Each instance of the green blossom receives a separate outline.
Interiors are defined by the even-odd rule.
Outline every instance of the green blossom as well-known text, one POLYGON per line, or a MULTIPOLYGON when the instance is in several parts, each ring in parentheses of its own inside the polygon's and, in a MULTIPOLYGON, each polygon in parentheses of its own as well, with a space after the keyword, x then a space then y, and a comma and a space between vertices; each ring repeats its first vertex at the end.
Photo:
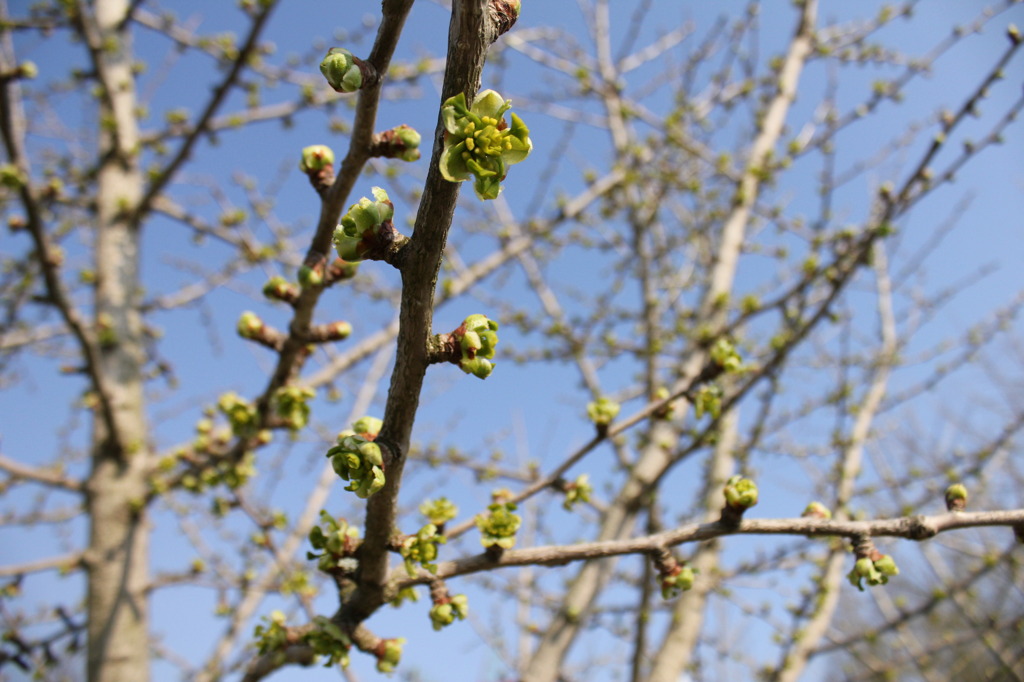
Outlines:
POLYGON ((458 512, 458 508, 444 496, 435 500, 428 500, 420 505, 419 510, 428 520, 431 524, 440 525, 455 518, 458 512))
POLYGON ((464 620, 468 615, 468 600, 467 596, 463 594, 459 594, 444 600, 436 601, 431 609, 429 614, 434 630, 439 630, 452 623, 457 619, 464 620))
POLYGON ((416 564, 421 565, 432 573, 436 573, 437 567, 434 563, 438 555, 438 544, 446 543, 446 538, 437 532, 437 527, 433 524, 426 524, 417 533, 406 537, 399 548, 399 553, 403 558, 405 568, 410 578, 415 578, 417 574, 416 564))
POLYGON ((242 438, 248 438, 256 435, 258 424, 256 407, 233 392, 229 392, 220 396, 218 403, 218 408, 226 417, 235 436, 242 438))
POLYGON ((587 408, 587 414, 591 421, 598 427, 608 427, 621 410, 621 405, 613 400, 602 397, 596 401, 588 403, 587 408))
POLYGON ((308 401, 315 397, 315 390, 309 387, 288 386, 282 388, 275 392, 273 399, 273 406, 276 415, 282 419, 290 430, 297 431, 305 427, 308 423, 310 412, 308 401))
POLYGON ((354 564, 355 560, 350 558, 359 545, 359 529, 349 525, 344 519, 336 519, 322 509, 320 515, 320 524, 311 528, 308 538, 315 552, 307 552, 307 560, 317 559, 319 570, 328 572, 354 564))
POLYGON ((372 191, 375 200, 364 197, 350 207, 334 231, 333 240, 338 254, 344 261, 353 262, 363 260, 372 247, 377 230, 391 221, 395 209, 387 194, 382 188, 374 187, 372 191))
POLYGON ((862 581, 866 581, 869 586, 883 585, 887 583, 889 576, 899 575, 899 570, 891 556, 887 555, 878 555, 876 559, 865 557, 858 559, 853 570, 847 576, 852 585, 863 591, 862 581))
POLYGON ((725 373, 734 373, 742 370, 742 360, 735 348, 734 344, 724 337, 719 337, 713 345, 710 351, 710 355, 713 361, 722 368, 725 373))
POLYGON ((504 119, 504 113, 510 109, 511 103, 492 90, 485 90, 476 96, 471 107, 467 106, 464 92, 452 97, 443 104, 441 114, 445 129, 444 149, 440 161, 440 169, 444 178, 453 182, 461 182, 474 177, 474 190, 480 200, 495 199, 501 191, 501 182, 506 177, 509 166, 525 159, 533 148, 528 129, 517 115, 511 113, 511 127, 504 119))
POLYGON ((718 418, 721 411, 721 404, 722 390, 719 385, 713 383, 702 385, 698 390, 694 398, 693 402, 695 410, 695 416, 699 419, 706 413, 710 414, 713 418, 718 418))
POLYGON ((355 492, 357 496, 364 499, 380 490, 385 484, 384 465, 380 446, 365 438, 355 435, 342 436, 337 445, 328 450, 327 454, 337 475, 350 482, 346 489, 355 492))
POLYGON ((475 520, 476 524, 481 533, 481 543, 485 548, 498 547, 505 549, 511 549, 515 543, 515 535, 521 524, 521 517, 513 513, 517 507, 514 503, 496 501, 488 507, 489 513, 478 515, 475 520))

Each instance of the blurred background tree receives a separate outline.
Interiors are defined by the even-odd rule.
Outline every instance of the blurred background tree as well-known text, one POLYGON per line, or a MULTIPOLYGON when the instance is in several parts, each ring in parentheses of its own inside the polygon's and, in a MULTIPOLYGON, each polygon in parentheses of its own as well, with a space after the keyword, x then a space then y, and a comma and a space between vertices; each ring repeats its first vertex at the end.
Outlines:
POLYGON ((387 671, 409 680, 1020 679, 1024 668, 1024 612, 1020 560, 1024 521, 1019 433, 1024 421, 1021 309, 1021 46, 1020 3, 755 1, 722 10, 709 3, 442 1, 167 3, 144 0, 0 2, 0 203, 7 226, 0 270, 1 556, 2 675, 111 681, 294 678, 368 678, 387 671))

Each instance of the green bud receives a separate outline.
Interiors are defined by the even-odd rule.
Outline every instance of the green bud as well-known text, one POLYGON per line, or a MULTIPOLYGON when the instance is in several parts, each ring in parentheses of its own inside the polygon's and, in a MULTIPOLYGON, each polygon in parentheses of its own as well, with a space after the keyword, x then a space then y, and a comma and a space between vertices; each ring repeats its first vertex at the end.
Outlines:
POLYGON ((805 518, 811 518, 829 520, 832 518, 832 513, 826 506, 819 502, 815 501, 808 504, 801 516, 805 518))
POLYGON ((307 265, 302 265, 298 271, 298 280, 300 285, 305 289, 322 286, 323 284, 323 273, 317 268, 313 268, 307 265))
POLYGON ((324 145, 312 145, 303 148, 299 168, 304 173, 315 173, 320 171, 327 167, 332 166, 334 162, 334 154, 332 149, 324 145))
POLYGON ((320 63, 320 70, 330 85, 335 91, 349 93, 359 90, 363 84, 363 76, 359 60, 353 56, 351 52, 342 48, 334 47, 329 49, 327 54, 320 63))
POLYGON ((346 489, 355 493, 359 497, 364 499, 380 490, 385 484, 382 454, 379 445, 362 437, 354 435, 348 435, 341 438, 337 445, 328 450, 326 456, 330 459, 335 472, 342 478, 350 482, 346 489))
POLYGON ((949 486, 945 492, 945 502, 948 511, 955 512, 963 511, 966 507, 968 499, 968 492, 965 486, 958 483, 949 486))
POLYGON ((719 337, 710 350, 710 354, 713 361, 722 368, 723 372, 730 373, 739 372, 742 368, 742 360, 731 341, 723 337, 719 337))
POLYGON ((688 566, 679 566, 677 565, 673 571, 668 574, 663 575, 659 578, 663 599, 669 599, 674 598, 684 591, 691 589, 695 581, 696 570, 688 566))
POLYGON ((516 504, 505 502, 496 502, 488 506, 489 512, 476 517, 475 522, 481 533, 481 543, 485 548, 494 547, 509 549, 515 545, 515 535, 521 524, 521 517, 513 513, 516 508, 516 504))
POLYGON ((621 410, 620 404, 610 399, 602 397, 595 402, 588 403, 587 408, 587 412, 588 416, 593 423, 599 427, 607 427, 611 423, 621 410))
POLYGON ((377 653, 378 658, 377 669, 379 672, 388 673, 393 671, 398 664, 400 660, 402 652, 402 647, 406 640, 403 638, 396 638, 394 639, 386 639, 382 641, 377 653))
POLYGON ((258 315, 250 311, 245 311, 240 317, 237 327, 238 334, 243 338, 250 339, 256 338, 263 329, 264 324, 258 315))
POLYGON ((383 420, 369 416, 365 416, 352 424, 353 431, 358 435, 368 439, 375 438, 379 432, 383 425, 383 420))
POLYGON ((758 501, 758 490, 756 484, 750 479, 735 475, 728 479, 723 492, 728 506, 733 509, 743 511, 756 505, 758 501))
POLYGON ((494 366, 493 360, 498 339, 496 332, 499 327, 498 323, 480 314, 475 314, 467 317, 460 326, 453 334, 459 342, 461 357, 459 361, 459 366, 465 373, 474 375, 482 379, 487 378, 493 370, 494 366))

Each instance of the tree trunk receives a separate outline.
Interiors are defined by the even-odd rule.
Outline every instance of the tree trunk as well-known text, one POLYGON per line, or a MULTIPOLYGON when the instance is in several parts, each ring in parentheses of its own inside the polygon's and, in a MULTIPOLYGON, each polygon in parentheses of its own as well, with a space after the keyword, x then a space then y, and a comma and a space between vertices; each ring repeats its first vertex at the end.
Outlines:
POLYGON ((92 52, 101 91, 97 215, 94 250, 96 274, 95 304, 96 342, 100 350, 99 373, 111 408, 108 416, 98 409, 94 417, 92 461, 87 500, 91 526, 87 556, 88 674, 89 682, 144 682, 149 679, 148 564, 148 528, 145 506, 147 462, 149 455, 143 392, 145 353, 140 305, 142 289, 139 276, 139 232, 134 212, 143 191, 138 161, 138 135, 130 37, 123 22, 129 7, 127 0, 99 0, 92 16, 80 15, 80 29, 92 52))

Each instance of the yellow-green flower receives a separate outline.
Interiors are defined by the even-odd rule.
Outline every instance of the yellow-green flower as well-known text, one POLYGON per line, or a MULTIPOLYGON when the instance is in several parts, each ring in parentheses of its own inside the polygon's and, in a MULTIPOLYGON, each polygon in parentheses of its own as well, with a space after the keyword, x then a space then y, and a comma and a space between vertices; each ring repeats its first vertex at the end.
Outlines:
POLYGON ((483 200, 496 198, 501 191, 501 182, 506 177, 509 166, 525 159, 533 148, 528 129, 517 115, 511 114, 511 126, 504 120, 504 113, 511 108, 511 100, 505 100, 494 90, 486 90, 476 95, 471 107, 467 106, 465 95, 461 93, 446 100, 442 108, 442 118, 445 128, 444 148, 440 161, 440 169, 444 178, 453 182, 462 182, 474 177, 474 189, 478 197, 483 200))

